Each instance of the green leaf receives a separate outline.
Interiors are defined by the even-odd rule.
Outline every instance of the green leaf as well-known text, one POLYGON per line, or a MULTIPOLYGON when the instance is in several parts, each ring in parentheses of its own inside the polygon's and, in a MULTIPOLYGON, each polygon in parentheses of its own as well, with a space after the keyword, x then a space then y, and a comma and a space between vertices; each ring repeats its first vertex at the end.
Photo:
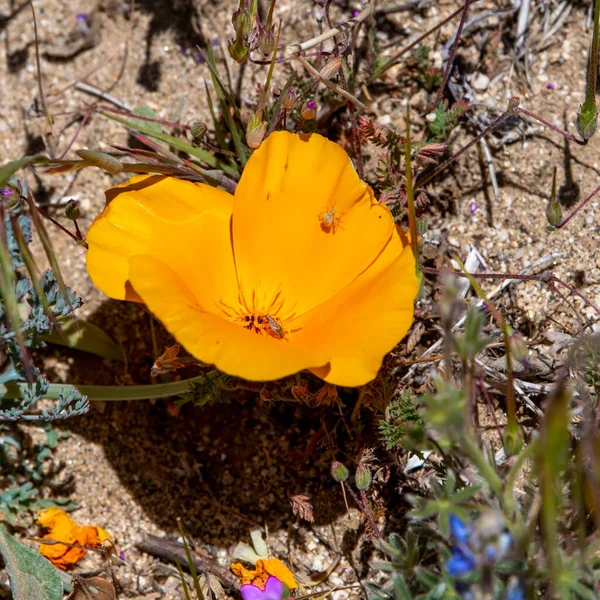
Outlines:
POLYGON ((47 162, 48 158, 42 155, 36 156, 26 156, 20 159, 8 163, 0 167, 0 187, 3 187, 9 180, 15 172, 26 166, 33 164, 47 162))
POLYGON ((155 131, 153 128, 148 126, 148 122, 138 120, 137 123, 132 120, 128 120, 116 117, 110 113, 101 112, 102 115, 124 125, 132 130, 137 131, 155 139, 168 143, 171 147, 184 152, 204 162, 214 168, 220 168, 228 175, 233 177, 237 176, 237 171, 233 169, 228 165, 224 164, 209 152, 201 148, 195 148, 189 143, 183 140, 164 133, 155 131))
MULTIPOLYGON (((132 119, 132 123, 133 122, 154 132, 159 134, 163 132, 161 125, 157 123, 140 119, 132 119)), ((139 106, 134 109, 133 113, 147 118, 158 119, 159 118, 155 112, 151 108, 147 106, 139 106)))
POLYGON ((106 359, 124 361, 123 351, 104 331, 95 325, 72 316, 68 316, 59 320, 61 326, 60 330, 55 328, 50 334, 42 336, 42 339, 47 342, 72 348, 78 350, 91 353, 106 359))
POLYGON ((61 576, 48 560, 41 555, 38 551, 26 546, 11 536, 4 527, 0 527, 0 550, 10 582, 11 589, 14 600, 61 600, 63 596, 63 586, 61 576))

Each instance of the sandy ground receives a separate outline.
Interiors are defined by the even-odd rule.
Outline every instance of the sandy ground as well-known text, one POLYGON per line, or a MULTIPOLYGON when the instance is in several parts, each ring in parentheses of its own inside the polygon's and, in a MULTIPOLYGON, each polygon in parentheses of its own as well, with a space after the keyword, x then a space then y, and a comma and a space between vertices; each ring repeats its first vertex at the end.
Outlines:
MULTIPOLYGON (((328 474, 331 455, 320 441, 311 451, 311 440, 319 428, 319 414, 291 405, 269 407, 247 397, 171 416, 163 401, 95 406, 88 415, 60 425, 73 433, 54 455, 75 478, 69 496, 78 504, 76 519, 106 527, 114 536, 127 561, 116 573, 128 597, 160 598, 159 584, 168 598, 182 598, 176 578, 134 547, 144 533, 176 535, 178 518, 196 546, 227 566, 232 548, 255 526, 268 526, 275 554, 289 561, 305 576, 324 570, 341 556, 328 585, 357 585, 368 573, 367 561, 373 553, 358 514, 352 509, 348 517, 341 493, 328 474), (309 526, 292 515, 290 495, 309 494, 314 507, 315 524, 309 526)), ((600 290, 600 262, 596 249, 600 217, 595 199, 565 230, 549 233, 544 214, 555 165, 565 201, 572 205, 596 188, 599 171, 598 138, 582 149, 539 125, 520 121, 502 129, 502 133, 521 131, 521 137, 491 153, 500 191, 497 200, 478 145, 431 187, 432 205, 424 253, 434 263, 444 252, 464 257, 472 244, 480 251, 490 272, 517 272, 551 256, 553 272, 597 303, 600 290)), ((198 59, 194 44, 212 43, 217 51, 231 33, 230 16, 236 2, 138 2, 133 21, 126 19, 128 2, 36 0, 43 83, 57 125, 59 154, 66 149, 77 128, 70 117, 95 99, 73 88, 77 80, 105 90, 117 79, 128 39, 125 71, 110 94, 129 107, 148 105, 162 118, 190 122, 209 119, 204 93, 205 82, 212 89, 208 69, 198 59), (82 36, 76 13, 89 13, 93 32, 83 35, 91 47, 76 54, 82 36)), ((475 95, 474 116, 490 121, 504 110, 509 98, 518 94, 524 107, 573 132, 575 115, 582 98, 587 52, 586 11, 575 6, 558 33, 542 43, 539 23, 535 19, 528 38, 531 48, 528 78, 511 68, 510 43, 498 38, 502 16, 488 19, 459 50, 462 70, 475 95)), ((127 367, 68 351, 53 352, 45 358, 48 371, 55 380, 82 383, 147 383, 154 356, 148 316, 140 308, 107 300, 87 279, 83 251, 57 232, 53 239, 68 283, 85 299, 81 314, 106 330, 127 351, 127 367)), ((31 12, 14 1, 0 0, 0 61, 0 79, 3 83, 0 120, 0 163, 39 150, 43 121, 36 112, 37 85, 31 12)), ((512 285, 497 301, 503 305, 513 326, 535 341, 547 330, 571 333, 579 322, 568 304, 539 282, 512 285)), ((103 207, 103 191, 121 179, 88 169, 75 175, 29 177, 37 196, 62 223, 61 207, 69 197, 79 200, 82 212, 81 227, 86 229, 103 207)), ((391 69, 381 89, 371 95, 373 115, 380 123, 402 128, 406 103, 410 101, 418 121, 422 95, 395 85, 404 67, 391 69)), ((378 36, 382 44, 401 45, 459 6, 455 3, 434 4, 407 20, 405 12, 388 16, 378 36)), ((294 43, 315 36, 312 0, 278 3, 283 39, 294 43)), ((124 144, 128 139, 120 125, 95 115, 80 133, 72 148, 108 149, 110 144, 124 144)), ((246 110, 257 98, 253 81, 260 68, 248 68, 241 95, 246 110)), ((566 293, 585 318, 598 320, 593 309, 566 293)), ((399 495, 387 498, 390 516, 401 518, 399 495)), ((360 587, 334 592, 337 600, 360 596, 360 587)), ((158 348, 169 342, 167 335, 156 326, 158 348)), ((456 24, 441 29, 440 41, 449 40, 456 24)), ((454 141, 455 149, 470 139, 474 128, 454 141)), ((489 1, 476 8, 480 13, 498 8, 489 1)), ((377 149, 364 148, 372 166, 377 149)), ((429 288, 421 308, 431 307, 429 288)), ((334 7, 340 18, 349 11, 334 7)))

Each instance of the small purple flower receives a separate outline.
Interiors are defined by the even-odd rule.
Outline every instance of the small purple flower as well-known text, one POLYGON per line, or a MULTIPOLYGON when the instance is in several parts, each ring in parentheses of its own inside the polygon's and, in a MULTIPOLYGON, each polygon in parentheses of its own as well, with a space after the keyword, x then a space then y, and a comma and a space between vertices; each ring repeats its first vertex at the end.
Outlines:
POLYGON ((553 83, 548 83, 546 86, 546 87, 548 90, 552 90, 555 89, 555 84, 553 83))
POLYGON ((120 550, 122 551, 119 551, 119 558, 124 561, 125 559, 125 555, 124 551, 120 550))
POLYGON ((361 12, 356 10, 352 12, 352 16, 353 18, 358 16, 360 13, 361 12))
POLYGON ((13 194, 14 193, 12 189, 10 188, 1 188, 0 191, 0 196, 9 196, 13 194))
POLYGON ((316 102, 313 100, 311 100, 306 103, 307 109, 308 107, 311 111, 312 110, 316 109, 316 102))
POLYGON ((271 576, 266 581, 264 590, 253 584, 245 584, 241 586, 240 591, 243 600, 281 600, 283 597, 285 589, 283 583, 275 577, 271 576))
POLYGON ((76 19, 79 21, 87 21, 88 19, 88 14, 86 13, 77 13, 76 15, 76 19))
POLYGON ((475 200, 472 200, 469 205, 469 210, 471 215, 472 215, 476 212, 477 208, 477 204, 476 204, 475 200))

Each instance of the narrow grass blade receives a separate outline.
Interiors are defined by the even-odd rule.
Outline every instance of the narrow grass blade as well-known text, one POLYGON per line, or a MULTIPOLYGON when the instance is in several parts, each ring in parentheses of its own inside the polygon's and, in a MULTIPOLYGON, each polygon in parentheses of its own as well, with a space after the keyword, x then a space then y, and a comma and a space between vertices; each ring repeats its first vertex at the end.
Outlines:
POLYGON ((185 578, 185 577, 180 564, 179 561, 176 561, 176 566, 179 573, 183 589, 185 596, 185 600, 192 600, 189 591, 185 578))
POLYGON ((212 81, 220 103, 222 112, 233 141, 236 152, 241 165, 244 166, 248 158, 248 151, 242 140, 242 136, 230 112, 229 107, 233 108, 237 119, 242 122, 236 103, 232 100, 230 95, 221 81, 217 69, 211 45, 207 46, 207 54, 202 53, 211 72, 212 81))
POLYGON ((179 529, 183 542, 183 544, 187 559, 189 568, 194 582, 194 586, 198 600, 203 600, 204 596, 202 592, 200 584, 196 567, 191 554, 190 549, 185 536, 181 522, 178 522, 179 529))
POLYGON ((116 116, 106 112, 101 112, 101 114, 111 119, 120 123, 130 129, 167 143, 178 150, 185 152, 191 156, 200 160, 212 167, 220 169, 230 176, 237 176, 237 172, 232 169, 229 165, 224 164, 211 153, 201 148, 197 148, 184 141, 164 133, 159 133, 144 125, 116 117, 116 116))
POLYGON ((30 194, 26 197, 29 208, 29 211, 43 247, 59 287, 61 293, 65 301, 71 310, 73 309, 70 303, 67 287, 65 283, 49 237, 36 206, 30 194))
POLYGON ((49 158, 44 155, 39 155, 33 156, 26 156, 20 159, 7 163, 0 168, 0 188, 4 187, 15 173, 22 168, 34 164, 39 164, 48 162, 49 158))

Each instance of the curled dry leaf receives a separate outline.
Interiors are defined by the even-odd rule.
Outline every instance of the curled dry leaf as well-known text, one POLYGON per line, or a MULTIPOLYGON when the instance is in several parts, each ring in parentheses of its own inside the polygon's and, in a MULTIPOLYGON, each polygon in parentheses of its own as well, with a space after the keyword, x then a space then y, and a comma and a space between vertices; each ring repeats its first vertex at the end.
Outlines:
POLYGON ((114 585, 110 582, 100 577, 73 577, 73 590, 66 600, 117 600, 117 595, 114 585))

